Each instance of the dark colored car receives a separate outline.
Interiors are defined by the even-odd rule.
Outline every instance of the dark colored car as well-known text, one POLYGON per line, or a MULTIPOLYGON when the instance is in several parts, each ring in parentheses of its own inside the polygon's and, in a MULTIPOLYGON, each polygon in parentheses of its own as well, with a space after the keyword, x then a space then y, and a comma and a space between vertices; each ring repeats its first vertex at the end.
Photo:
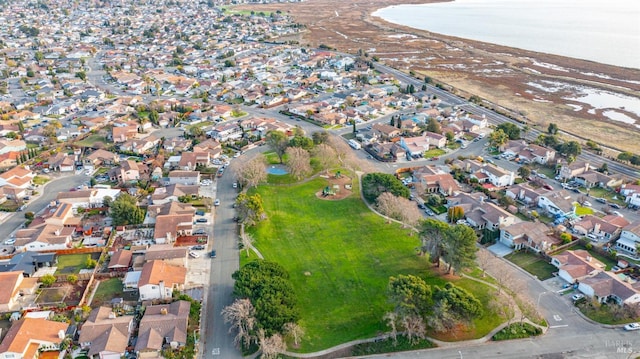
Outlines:
POLYGON ((194 250, 204 250, 205 248, 205 246, 203 245, 194 245, 196 246, 192 246, 191 249, 194 250))
POLYGON ((205 218, 198 218, 196 221, 196 222, 201 223, 207 223, 208 220, 205 218))
POLYGON ((543 188, 547 189, 548 190, 553 190, 553 187, 551 185, 547 184, 546 184, 542 186, 544 187, 543 188))
POLYGON ((212 250, 210 253, 210 257, 212 258, 215 258, 216 256, 216 250, 212 250))
POLYGON ((419 209, 424 209, 427 208, 423 205, 425 204, 419 203, 417 205, 419 209))
POLYGON ((194 213, 197 215, 202 216, 206 213, 202 210, 199 210, 194 213))
POLYGON ((621 206, 615 203, 610 203, 609 206, 616 209, 620 209, 621 207, 621 206))

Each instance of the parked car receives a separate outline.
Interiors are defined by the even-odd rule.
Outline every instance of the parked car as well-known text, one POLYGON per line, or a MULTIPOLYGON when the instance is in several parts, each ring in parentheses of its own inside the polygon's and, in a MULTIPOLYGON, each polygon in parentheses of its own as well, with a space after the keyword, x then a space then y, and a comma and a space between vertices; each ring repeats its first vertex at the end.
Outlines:
POLYGON ((544 187, 543 188, 547 189, 548 190, 553 190, 553 187, 551 185, 547 184, 546 184, 542 186, 544 187))
POLYGON ((194 235, 205 235, 206 233, 207 232, 203 229, 198 229, 194 231, 191 233, 194 235))
POLYGON ((609 206, 616 209, 620 209, 621 207, 621 206, 615 203, 610 203, 609 206))
POLYGON ((630 323, 624 326, 624 330, 631 331, 640 330, 640 323, 634 322, 636 323, 630 323))
POLYGON ((419 209, 424 209, 426 208, 424 204, 420 203, 418 203, 417 206, 419 209))
POLYGON ((12 245, 16 242, 16 238, 11 238, 7 239, 4 243, 7 245, 12 245))
POLYGON ((607 202, 608 201, 604 198, 596 198, 595 200, 600 203, 606 204, 607 202))
POLYGON ((618 211, 613 211, 612 213, 617 216, 622 217, 623 217, 625 216, 618 211))
POLYGON ((216 256, 216 250, 212 250, 210 253, 210 258, 215 258, 216 256))
POLYGON ((217 198, 214 202, 214 206, 219 206, 220 204, 220 200, 218 199, 217 198))
POLYGON ((232 186, 233 188, 237 188, 238 186, 237 182, 234 182, 232 186))
POLYGON ((190 257, 194 258, 198 258, 201 256, 196 252, 192 251, 188 251, 190 252, 188 253, 190 257))
POLYGON ((590 207, 593 205, 588 201, 584 201, 582 204, 582 206, 586 207, 590 207))
POLYGON ((195 222, 200 223, 206 223, 209 221, 205 218, 199 218, 195 220, 197 221, 195 222))
POLYGON ((584 294, 578 293, 576 294, 575 294, 571 297, 573 301, 577 301, 584 298, 585 297, 584 294))
POLYGON ((194 213, 199 216, 204 216, 205 214, 206 213, 202 210, 198 210, 194 213))
POLYGON ((192 246, 191 249, 194 250, 204 250, 205 248, 205 246, 203 245, 194 245, 196 246, 192 246))

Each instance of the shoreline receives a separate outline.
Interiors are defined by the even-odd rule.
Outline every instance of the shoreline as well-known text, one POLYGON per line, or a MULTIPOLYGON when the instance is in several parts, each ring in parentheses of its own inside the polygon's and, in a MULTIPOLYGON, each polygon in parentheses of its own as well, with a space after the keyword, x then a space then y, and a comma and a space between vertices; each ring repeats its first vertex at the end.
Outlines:
MULTIPOLYGON (((237 6, 245 9, 280 10, 306 26, 307 30, 299 40, 301 44, 316 47, 323 44, 354 55, 361 49, 381 62, 404 71, 431 77, 456 89, 457 94, 467 97, 474 94, 496 105, 517 111, 534 127, 541 129, 554 121, 564 133, 575 134, 580 139, 591 139, 614 150, 606 154, 614 156, 621 150, 640 153, 640 130, 635 126, 620 121, 604 120, 604 112, 612 109, 608 107, 594 108, 579 101, 582 96, 579 89, 586 88, 640 98, 640 70, 621 67, 537 52, 439 34, 391 23, 372 15, 377 9, 402 4, 426 4, 444 1, 414 0, 356 0, 346 3, 334 0, 309 0, 295 5, 271 4, 237 6), (530 83, 560 82, 568 87, 554 93, 540 91, 529 86, 530 83), (412 36, 399 38, 404 33, 412 36)), ((613 109, 640 124, 640 116, 630 111, 613 109)))

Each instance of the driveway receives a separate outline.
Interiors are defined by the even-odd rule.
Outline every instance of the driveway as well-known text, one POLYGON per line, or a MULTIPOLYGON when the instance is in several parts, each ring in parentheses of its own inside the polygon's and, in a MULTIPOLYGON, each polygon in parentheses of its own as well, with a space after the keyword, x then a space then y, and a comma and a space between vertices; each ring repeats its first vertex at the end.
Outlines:
POLYGON ((499 257, 503 257, 513 252, 513 249, 507 246, 500 242, 497 242, 497 243, 490 246, 487 249, 494 254, 499 257))

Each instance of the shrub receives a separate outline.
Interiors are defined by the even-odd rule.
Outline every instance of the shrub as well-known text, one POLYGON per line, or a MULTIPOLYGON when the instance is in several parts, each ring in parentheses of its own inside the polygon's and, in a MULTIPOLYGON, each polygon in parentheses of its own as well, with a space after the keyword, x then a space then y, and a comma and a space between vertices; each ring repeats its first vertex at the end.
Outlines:
POLYGON ((71 284, 76 284, 78 280, 78 276, 74 274, 69 274, 71 275, 67 276, 67 282, 71 284))
POLYGON ((85 263, 85 267, 91 269, 96 267, 97 263, 97 261, 93 259, 92 259, 90 255, 88 255, 86 260, 85 263))
POLYGON ((56 281, 56 277, 51 274, 46 274, 40 278, 40 280, 43 286, 48 287, 49 287, 55 283, 56 281))
POLYGON ((501 330, 492 337, 492 340, 496 341, 523 338, 540 335, 543 331, 541 329, 532 325, 528 323, 514 323, 506 327, 501 330))

